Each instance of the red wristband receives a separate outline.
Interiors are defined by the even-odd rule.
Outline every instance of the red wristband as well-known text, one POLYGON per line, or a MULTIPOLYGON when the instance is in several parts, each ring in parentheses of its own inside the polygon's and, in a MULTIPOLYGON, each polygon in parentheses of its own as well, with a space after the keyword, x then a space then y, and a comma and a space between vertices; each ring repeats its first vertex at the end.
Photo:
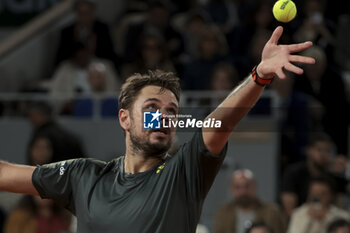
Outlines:
POLYGON ((264 79, 258 76, 257 72, 256 70, 257 66, 255 66, 252 71, 252 77, 255 82, 256 83, 261 86, 265 86, 271 84, 274 78, 274 75, 272 78, 268 79, 264 79))

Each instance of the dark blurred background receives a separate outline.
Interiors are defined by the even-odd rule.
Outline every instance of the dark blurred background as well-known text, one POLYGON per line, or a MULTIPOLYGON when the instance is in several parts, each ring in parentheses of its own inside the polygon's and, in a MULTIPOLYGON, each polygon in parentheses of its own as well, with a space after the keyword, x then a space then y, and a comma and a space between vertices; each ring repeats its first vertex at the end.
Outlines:
MULTIPOLYGON (((285 28, 280 43, 285 44, 312 41, 314 46, 302 54, 316 58, 317 64, 304 66, 304 74, 300 76, 287 73, 288 79, 282 80, 276 79, 265 91, 261 99, 232 135, 227 157, 204 207, 201 221, 203 232, 242 232, 250 226, 247 222, 259 215, 254 210, 245 215, 240 212, 235 228, 224 222, 219 224, 227 225, 226 231, 214 227, 216 210, 227 201, 237 199, 231 189, 231 173, 238 169, 250 169, 255 175, 253 180, 257 183, 256 198, 274 204, 282 217, 282 228, 269 227, 286 231, 294 212, 310 201, 308 190, 314 178, 325 176, 334 183, 332 203, 349 214, 350 201, 348 180, 350 176, 349 154, 350 46, 350 2, 345 0, 295 0, 298 16, 289 23, 279 23, 273 18, 272 9, 275 0, 165 0, 161 1, 121 0, 0 0, 0 160, 36 165, 80 157, 94 157, 106 161, 124 154, 124 138, 117 121, 118 105, 117 98, 119 90, 126 78, 132 74, 157 69, 175 72, 180 78, 183 91, 181 106, 202 118, 251 72, 252 68, 259 63, 262 50, 276 26, 281 25, 285 28)), ((45 232, 74 232, 74 222, 53 203, 22 196, 0 193, 0 231, 4 227, 4 233, 45 232)), ((190 138, 191 133, 181 131, 173 148, 190 138)), ((321 220, 323 229, 326 233, 326 212, 321 220)), ((314 219, 314 214, 309 214, 310 219, 314 219)), ((277 223, 265 221, 272 225, 277 223)))

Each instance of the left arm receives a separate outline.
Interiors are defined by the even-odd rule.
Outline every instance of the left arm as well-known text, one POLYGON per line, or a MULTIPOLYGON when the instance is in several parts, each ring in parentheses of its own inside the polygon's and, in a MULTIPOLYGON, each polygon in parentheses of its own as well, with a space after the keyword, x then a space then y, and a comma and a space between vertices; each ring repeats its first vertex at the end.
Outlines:
MULTIPOLYGON (((206 131, 202 131, 204 143, 207 149, 214 155, 219 154, 227 142, 230 134, 238 123, 248 112, 254 105, 260 96, 264 88, 264 87, 257 84, 252 79, 251 75, 240 84, 229 95, 207 118, 214 118, 222 121, 221 128, 217 130, 213 129, 206 131)), ((302 74, 303 70, 291 63, 311 64, 315 63, 315 59, 296 55, 290 55, 293 53, 302 51, 312 46, 312 42, 307 42, 298 44, 286 45, 277 45, 278 41, 281 36, 283 31, 283 27, 277 27, 263 49, 261 62, 257 67, 257 75, 263 79, 272 78, 275 74, 282 79, 287 78, 282 69, 284 69, 297 74, 302 74)))

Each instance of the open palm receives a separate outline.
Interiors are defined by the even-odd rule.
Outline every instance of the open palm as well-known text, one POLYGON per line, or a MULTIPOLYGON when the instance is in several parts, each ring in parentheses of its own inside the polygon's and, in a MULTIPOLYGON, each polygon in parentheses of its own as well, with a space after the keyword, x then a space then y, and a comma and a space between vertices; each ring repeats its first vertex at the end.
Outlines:
POLYGON ((269 78, 276 74, 279 78, 284 79, 286 76, 283 71, 284 69, 297 74, 302 74, 303 70, 291 63, 308 64, 315 64, 315 59, 308 57, 297 55, 292 55, 292 53, 300 52, 312 46, 312 42, 308 41, 303 43, 288 45, 278 45, 278 41, 281 36, 283 32, 283 27, 280 26, 276 28, 268 42, 266 43, 262 53, 262 59, 260 63, 257 68, 258 75, 262 78, 269 78))

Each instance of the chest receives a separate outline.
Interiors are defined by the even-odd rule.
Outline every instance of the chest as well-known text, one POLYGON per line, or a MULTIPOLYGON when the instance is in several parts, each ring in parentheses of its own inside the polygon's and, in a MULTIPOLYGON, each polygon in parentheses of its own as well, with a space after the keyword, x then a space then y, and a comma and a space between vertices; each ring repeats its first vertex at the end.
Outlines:
POLYGON ((166 220, 181 215, 186 216, 188 209, 188 202, 186 196, 186 190, 182 186, 181 181, 182 177, 173 173, 162 172, 158 173, 155 172, 136 179, 126 179, 119 174, 114 175, 112 174, 101 177, 90 187, 86 187, 84 192, 76 196, 76 208, 77 216, 79 220, 78 227, 87 227, 94 232, 109 232, 110 229, 118 230, 118 232, 155 232, 154 229, 161 228, 163 223, 169 222, 166 220))

